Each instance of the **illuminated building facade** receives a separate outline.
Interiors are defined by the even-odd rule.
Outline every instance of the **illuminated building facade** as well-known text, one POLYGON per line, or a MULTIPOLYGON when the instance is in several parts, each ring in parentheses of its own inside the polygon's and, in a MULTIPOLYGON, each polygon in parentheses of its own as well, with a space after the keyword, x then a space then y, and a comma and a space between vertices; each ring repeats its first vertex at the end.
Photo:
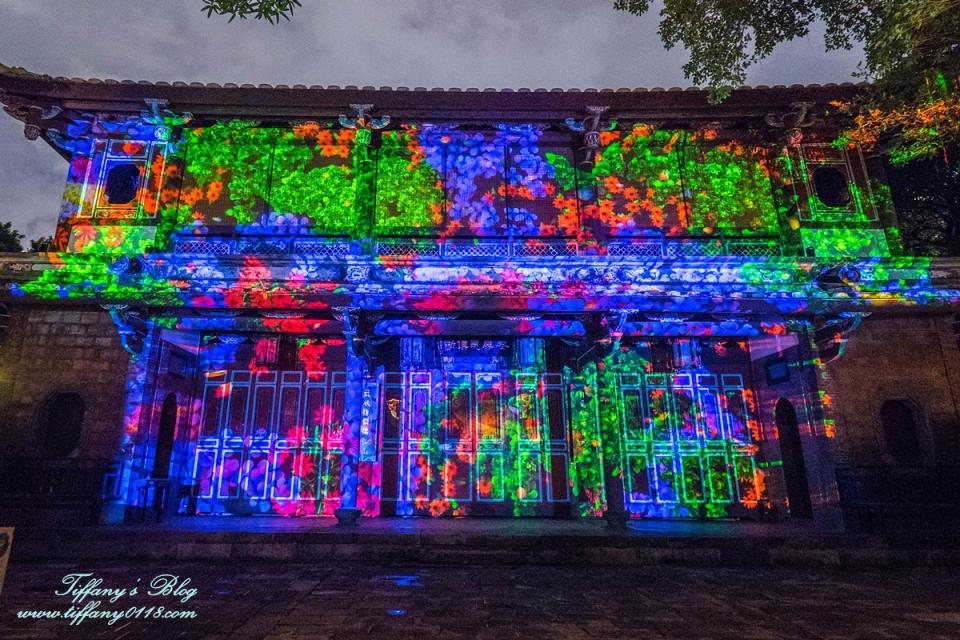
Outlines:
POLYGON ((183 514, 321 516, 477 516, 812 519, 825 528, 866 521, 878 465, 929 469, 957 457, 953 375, 960 372, 949 324, 960 293, 952 261, 903 256, 881 158, 833 143, 839 130, 829 104, 853 96, 853 86, 742 89, 718 107, 699 91, 461 91, 127 83, 62 79, 4 68, 0 98, 28 135, 51 143, 70 165, 52 251, 0 257, 8 329, 0 353, 6 437, 22 462, 19 477, 41 478, 88 461, 94 485, 106 487, 100 517, 115 522, 152 509, 183 514), (907 356, 877 371, 869 344, 891 342, 907 356))

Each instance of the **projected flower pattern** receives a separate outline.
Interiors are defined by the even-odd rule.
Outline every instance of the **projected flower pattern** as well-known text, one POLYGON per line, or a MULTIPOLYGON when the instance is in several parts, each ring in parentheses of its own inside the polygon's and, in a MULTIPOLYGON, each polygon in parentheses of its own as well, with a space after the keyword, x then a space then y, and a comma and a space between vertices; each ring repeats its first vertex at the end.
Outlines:
MULTIPOLYGON (((324 309, 339 305, 432 311, 457 310, 473 287, 494 283, 500 288, 489 303, 513 310, 603 311, 620 295, 650 309, 698 313, 717 291, 735 292, 731 303, 760 295, 781 314, 805 311, 813 300, 831 301, 834 291, 813 281, 813 261, 797 258, 715 259, 715 270, 700 272, 659 262, 622 269, 612 276, 576 268, 557 269, 547 257, 535 268, 502 264, 491 268, 463 258, 453 279, 414 258, 381 258, 373 270, 397 286, 388 296, 375 299, 345 286, 339 270, 305 255, 293 255, 280 267, 261 255, 247 255, 230 269, 215 260, 172 251, 175 235, 203 239, 225 233, 241 237, 337 236, 363 244, 380 235, 429 236, 442 239, 508 237, 532 247, 549 239, 565 239, 598 256, 607 252, 607 240, 650 236, 754 236, 787 238, 795 208, 784 188, 798 169, 763 149, 718 139, 714 131, 669 131, 642 124, 601 134, 601 146, 589 171, 580 166, 570 144, 538 125, 503 124, 486 130, 412 123, 369 136, 315 122, 274 130, 242 121, 187 130, 177 142, 158 140, 147 127, 120 125, 78 126, 75 139, 59 141, 73 155, 51 268, 11 286, 13 295, 139 302, 146 305, 195 308, 324 309), (136 200, 122 206, 105 201, 106 179, 115 164, 133 165, 139 177, 136 200), (109 142, 88 142, 108 136, 126 138, 109 142)), ((764 475, 754 466, 757 443, 756 406, 742 370, 739 384, 712 382, 710 366, 692 374, 652 370, 649 358, 627 349, 586 368, 570 392, 570 455, 566 478, 581 514, 600 514, 605 500, 603 459, 618 461, 613 472, 625 482, 627 507, 637 515, 722 517, 764 502, 764 475)), ((248 417, 198 434, 195 474, 203 509, 210 512, 328 514, 339 501, 339 457, 347 446, 328 403, 290 416, 262 418, 272 426, 262 435, 248 417)), ((922 260, 860 261, 858 278, 844 280, 850 304, 925 304, 957 300, 957 292, 932 289, 922 260)), ((275 369, 259 367, 255 356, 238 366, 234 347, 207 343, 208 357, 235 363, 207 367, 224 374, 209 401, 228 406, 235 389, 253 389, 275 369)), ((456 463, 432 469, 426 461, 409 476, 419 480, 411 505, 435 515, 464 513, 455 499, 438 498, 430 485, 440 479, 454 483, 460 468, 456 463)), ((329 392, 345 363, 309 342, 297 347, 302 392, 322 373, 329 392)), ((372 514, 379 510, 380 466, 361 462, 356 503, 372 514)), ((515 475, 484 479, 485 492, 499 485, 517 516, 530 492, 515 475)), ((744 327, 743 336, 784 332, 782 324, 760 322, 744 327)), ((670 322, 645 324, 646 335, 673 336, 670 322)), ((839 227, 833 231, 853 246, 863 229, 839 227)), ((516 419, 505 452, 515 451, 524 423, 516 419)), ((140 406, 128 410, 128 436, 134 437, 140 406)), ((424 452, 441 446, 426 429, 424 452)), ((535 335, 535 326, 519 323, 516 335, 535 335)), ((701 335, 731 330, 707 323, 701 335)), ((523 413, 514 396, 513 413, 523 413)))

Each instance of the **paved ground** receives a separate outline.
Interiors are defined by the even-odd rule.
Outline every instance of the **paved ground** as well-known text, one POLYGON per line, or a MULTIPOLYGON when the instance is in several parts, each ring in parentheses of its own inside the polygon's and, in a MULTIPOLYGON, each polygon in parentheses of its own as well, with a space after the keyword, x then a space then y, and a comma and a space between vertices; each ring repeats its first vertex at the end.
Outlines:
MULTIPOLYGON (((611 638, 758 639, 805 638, 928 640, 960 638, 960 579, 953 570, 926 569, 844 572, 746 569, 697 569, 670 567, 638 569, 531 567, 419 567, 351 562, 342 564, 182 563, 80 566, 69 564, 11 565, 0 601, 0 638, 11 640, 21 638, 154 638, 165 640, 180 638, 410 638, 421 640, 436 638, 611 638), (129 588, 140 578, 140 593, 121 595, 113 605, 103 596, 88 595, 77 608, 100 599, 99 611, 142 611, 140 619, 123 619, 110 626, 103 619, 91 619, 71 627, 66 620, 27 620, 16 617, 19 610, 68 610, 70 597, 53 595, 66 589, 61 578, 72 572, 91 572, 104 581, 97 588, 129 588), (178 595, 144 595, 143 586, 159 574, 176 574, 178 595), (144 619, 150 606, 156 611, 195 611, 196 618, 169 620, 144 619)), ((91 578, 83 577, 74 584, 79 588, 91 578)))

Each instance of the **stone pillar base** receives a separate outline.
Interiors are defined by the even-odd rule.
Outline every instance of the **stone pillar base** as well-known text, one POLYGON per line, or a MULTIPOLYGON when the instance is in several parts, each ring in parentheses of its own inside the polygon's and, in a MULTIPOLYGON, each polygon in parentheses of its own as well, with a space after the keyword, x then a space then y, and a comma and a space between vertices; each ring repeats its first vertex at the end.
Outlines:
POLYGON ((362 510, 353 508, 339 508, 334 511, 334 514, 338 522, 338 526, 358 526, 358 521, 362 514, 362 510))
POLYGON ((613 511, 608 509, 608 510, 604 512, 603 517, 606 522, 608 527, 613 530, 627 530, 627 524, 631 516, 624 510, 613 511))

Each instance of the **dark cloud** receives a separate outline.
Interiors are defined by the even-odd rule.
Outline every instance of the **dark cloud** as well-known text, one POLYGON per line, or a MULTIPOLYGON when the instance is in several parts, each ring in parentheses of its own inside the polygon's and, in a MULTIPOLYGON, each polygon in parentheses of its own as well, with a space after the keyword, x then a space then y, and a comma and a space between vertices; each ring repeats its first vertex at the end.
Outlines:
MULTIPOLYGON (((641 19, 612 11, 613 0, 305 0, 292 22, 278 25, 203 17, 200 0, 4 0, 0 7, 0 61, 55 75, 143 80, 293 84, 401 86, 418 87, 666 87, 687 85, 680 69, 687 56, 681 50, 664 51, 657 34, 657 8, 641 19)), ((52 232, 67 165, 43 143, 28 143, 18 123, 0 116, 0 220, 10 219, 31 238, 52 232)), ((822 33, 786 45, 751 72, 750 83, 775 84, 848 81, 859 57, 855 52, 823 53, 822 33)))

